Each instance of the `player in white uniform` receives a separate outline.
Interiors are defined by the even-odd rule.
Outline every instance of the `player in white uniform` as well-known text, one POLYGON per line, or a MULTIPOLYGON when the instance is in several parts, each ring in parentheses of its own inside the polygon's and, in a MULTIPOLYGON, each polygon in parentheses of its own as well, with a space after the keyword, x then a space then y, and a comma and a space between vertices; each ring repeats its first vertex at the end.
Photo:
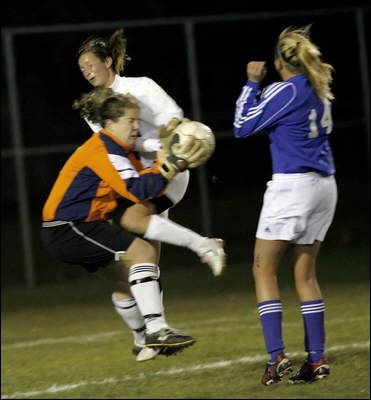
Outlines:
POLYGON ((280 261, 285 251, 292 247, 294 278, 304 324, 305 350, 309 356, 298 372, 289 379, 289 383, 306 383, 327 377, 330 371, 328 361, 324 358, 325 340, 324 315, 324 302, 316 276, 316 261, 320 246, 333 219, 337 198, 334 161, 328 137, 332 130, 331 101, 333 97, 330 89, 332 66, 321 61, 319 49, 309 39, 309 28, 287 29, 281 33, 276 47, 275 68, 283 80, 269 86, 261 93, 260 84, 266 73, 265 62, 254 61, 247 64, 247 81, 236 104, 234 127, 235 137, 242 138, 264 131, 269 134, 273 171, 272 180, 268 182, 256 234, 253 271, 259 311, 267 352, 271 356, 261 380, 265 386, 281 381, 282 375, 291 371, 291 362, 285 355, 282 334, 282 307, 278 285, 277 272, 280 261))
MULTIPOLYGON (((140 153, 142 163, 145 167, 151 166, 161 145, 158 136, 158 130, 160 126, 174 125, 183 118, 183 112, 173 99, 158 85, 151 79, 147 77, 128 77, 120 76, 126 59, 126 41, 123 35, 123 29, 114 32, 108 39, 91 37, 86 40, 80 47, 77 54, 79 67, 84 77, 93 87, 105 87, 110 88, 117 93, 132 95, 139 102, 140 110, 140 138, 136 140, 135 149, 140 153)), ((190 237, 194 233, 187 229, 176 226, 167 219, 167 210, 179 202, 184 196, 189 180, 189 171, 187 170, 176 175, 168 184, 160 203, 156 203, 157 211, 162 214, 151 216, 152 221, 144 237, 150 240, 160 240, 168 243, 186 246, 191 242, 190 237)), ((126 293, 113 293, 112 300, 116 310, 132 331, 134 338, 134 347, 133 351, 139 361, 147 360, 153 358, 158 354, 158 350, 143 346, 145 339, 144 331, 145 327, 145 321, 128 287, 126 293)), ((218 264, 217 268, 224 267, 224 253, 220 248, 220 243, 215 239, 208 239, 208 249, 202 251, 208 254, 210 262, 206 261, 213 268, 212 263, 218 264)), ((126 214, 135 223, 148 214, 153 214, 153 210, 138 204, 129 209, 126 214)), ((86 121, 94 132, 98 132, 102 128, 88 120, 86 121)), ((161 294, 161 313, 164 313, 162 301, 162 289, 159 283, 161 294)), ((158 256, 160 252, 160 243, 158 242, 158 256)), ((158 281, 159 279, 160 271, 158 267, 158 281)), ((133 232, 137 232, 133 226, 133 232)))

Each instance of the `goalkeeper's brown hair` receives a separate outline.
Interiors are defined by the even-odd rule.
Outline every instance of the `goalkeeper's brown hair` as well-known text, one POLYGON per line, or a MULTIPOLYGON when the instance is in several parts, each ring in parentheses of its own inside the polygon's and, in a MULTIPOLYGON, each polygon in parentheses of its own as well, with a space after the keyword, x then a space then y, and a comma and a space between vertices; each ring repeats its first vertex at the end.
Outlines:
POLYGON ((124 36, 124 29, 117 29, 109 38, 105 38, 96 36, 91 36, 82 43, 77 52, 77 60, 82 55, 86 53, 91 52, 103 62, 110 56, 112 59, 112 67, 115 73, 119 75, 123 72, 125 63, 131 59, 127 54, 126 50, 127 48, 127 40, 124 36))
POLYGON ((286 68, 293 73, 304 73, 308 78, 318 97, 322 100, 326 99, 333 100, 334 96, 331 90, 330 86, 333 80, 332 75, 334 68, 330 64, 322 62, 321 53, 318 47, 310 40, 310 34, 311 24, 306 26, 297 28, 293 27, 288 27, 281 32, 275 50, 275 58, 280 57, 283 61, 286 68))
POLYGON ((80 98, 74 101, 72 107, 75 110, 79 111, 81 117, 86 118, 94 123, 99 123, 104 129, 105 125, 105 121, 109 119, 115 122, 124 115, 127 109, 134 108, 139 109, 139 104, 133 96, 129 95, 116 94, 109 88, 94 88, 91 92, 81 95, 80 98))

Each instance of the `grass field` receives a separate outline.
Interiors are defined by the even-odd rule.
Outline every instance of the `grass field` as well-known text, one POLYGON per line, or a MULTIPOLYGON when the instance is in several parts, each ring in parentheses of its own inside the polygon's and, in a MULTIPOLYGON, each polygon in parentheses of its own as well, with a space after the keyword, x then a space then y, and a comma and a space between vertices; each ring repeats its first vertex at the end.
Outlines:
MULTIPOLYGON (((263 387, 259 381, 267 358, 257 314, 253 285, 248 263, 231 262, 223 277, 214 278, 206 266, 197 263, 197 259, 180 254, 180 259, 194 262, 192 266, 164 267, 162 272, 167 318, 171 325, 197 337, 197 343, 176 356, 170 357, 159 356, 154 360, 138 364, 131 353, 132 337, 111 305, 109 285, 93 277, 80 277, 63 283, 42 285, 26 290, 18 286, 3 288, 2 296, 2 398, 105 398, 236 398, 297 399, 301 398, 336 399, 370 399, 369 303, 369 257, 367 245, 360 248, 337 247, 324 247, 319 262, 319 276, 326 304, 326 354, 331 365, 331 375, 327 380, 308 385, 292 386, 284 382, 270 387, 263 387)), ((284 324, 283 328, 286 350, 293 360, 295 367, 299 367, 304 357, 302 324, 298 302, 293 291, 293 284, 287 265, 283 265, 281 279, 284 324)))

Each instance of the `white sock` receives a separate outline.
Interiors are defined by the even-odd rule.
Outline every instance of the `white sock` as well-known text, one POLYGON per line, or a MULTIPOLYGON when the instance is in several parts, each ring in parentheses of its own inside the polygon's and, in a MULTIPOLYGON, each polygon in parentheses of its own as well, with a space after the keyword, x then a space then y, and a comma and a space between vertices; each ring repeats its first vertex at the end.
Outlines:
POLYGON ((206 238, 196 233, 191 230, 180 225, 168 219, 166 219, 157 215, 152 215, 146 232, 144 238, 151 240, 156 240, 170 244, 185 247, 197 253, 197 251, 206 238))
POLYGON ((147 332, 152 333, 164 328, 168 327, 163 314, 163 309, 160 290, 160 286, 158 280, 158 267, 154 264, 148 263, 142 264, 135 264, 130 267, 129 274, 129 282, 131 286, 131 290, 134 296, 140 311, 145 321, 147 332))
POLYGON ((145 330, 145 324, 143 316, 140 312, 136 302, 134 298, 129 298, 124 300, 120 300, 116 298, 115 293, 112 293, 112 301, 114 305, 114 308, 131 330, 134 337, 134 341, 139 344, 145 344, 145 338, 144 334, 145 330))
POLYGON ((160 294, 161 303, 162 307, 162 314, 165 315, 164 312, 163 295, 163 291, 160 279, 160 270, 159 266, 157 272, 158 270, 157 280, 159 284, 160 294))

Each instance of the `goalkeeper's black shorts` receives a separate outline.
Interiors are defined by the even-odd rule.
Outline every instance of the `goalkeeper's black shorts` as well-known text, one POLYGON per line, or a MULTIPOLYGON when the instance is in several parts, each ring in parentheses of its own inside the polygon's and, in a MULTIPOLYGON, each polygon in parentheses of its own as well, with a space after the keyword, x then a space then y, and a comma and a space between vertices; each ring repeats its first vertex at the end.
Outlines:
POLYGON ((43 222, 41 235, 43 243, 46 248, 51 255, 64 263, 75 265, 79 265, 85 268, 88 272, 93 273, 99 269, 119 260, 118 256, 120 252, 125 251, 130 245, 136 236, 113 223, 106 221, 80 222, 54 221, 49 222, 43 222))

